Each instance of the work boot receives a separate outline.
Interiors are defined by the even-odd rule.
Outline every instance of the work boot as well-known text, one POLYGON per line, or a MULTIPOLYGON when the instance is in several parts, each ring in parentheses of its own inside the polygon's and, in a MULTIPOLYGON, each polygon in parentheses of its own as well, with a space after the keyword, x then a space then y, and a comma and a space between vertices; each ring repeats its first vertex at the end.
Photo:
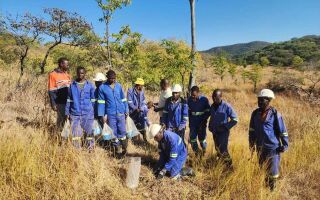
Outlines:
POLYGON ((121 151, 122 155, 126 155, 127 151, 128 143, 128 139, 125 139, 120 141, 122 148, 122 153, 121 151))

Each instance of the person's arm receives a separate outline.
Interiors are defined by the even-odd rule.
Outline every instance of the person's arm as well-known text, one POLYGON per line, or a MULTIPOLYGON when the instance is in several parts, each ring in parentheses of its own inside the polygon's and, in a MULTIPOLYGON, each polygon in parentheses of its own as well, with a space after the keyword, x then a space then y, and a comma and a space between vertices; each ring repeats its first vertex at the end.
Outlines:
POLYGON ((288 137, 288 133, 283 119, 281 115, 278 112, 277 117, 278 118, 274 120, 278 120, 279 137, 279 139, 281 143, 282 146, 280 150, 282 152, 286 151, 288 148, 289 142, 288 137))
POLYGON ((122 102, 123 102, 125 109, 125 114, 128 114, 129 112, 128 104, 127 99, 122 88, 121 87, 120 96, 122 102))
POLYGON ((95 89, 93 85, 91 83, 90 86, 91 84, 90 93, 90 99, 94 110, 96 102, 97 101, 95 95, 95 89))
POLYGON ((135 112, 133 111, 137 110, 138 107, 134 105, 132 95, 134 91, 130 89, 127 91, 127 94, 128 104, 130 112, 135 112))
MULTIPOLYGON (((165 124, 164 125, 168 126, 167 121, 168 123, 168 114, 169 110, 168 112, 169 108, 169 103, 167 98, 163 111, 163 114, 161 120, 161 124, 165 124)), ((165 127, 167 128, 169 127, 165 127)))
POLYGON ((251 151, 254 151, 255 150, 254 146, 255 148, 256 138, 256 132, 254 124, 254 112, 253 112, 250 119, 249 130, 249 147, 251 151))
POLYGON ((163 169, 165 165, 166 161, 165 163, 166 159, 165 161, 165 155, 163 151, 162 151, 160 147, 158 149, 159 155, 159 159, 157 163, 157 170, 159 171, 163 169))
POLYGON ((185 103, 183 103, 182 106, 182 119, 179 125, 179 130, 185 129, 186 127, 187 122, 188 120, 188 115, 189 117, 188 113, 189 113, 188 109, 188 105, 185 103))
POLYGON ((65 115, 68 116, 70 115, 70 105, 72 101, 73 103, 73 100, 71 92, 71 85, 68 89, 68 94, 67 101, 65 109, 65 115))
POLYGON ((205 104, 205 108, 204 112, 205 118, 204 116, 205 120, 206 122, 210 116, 211 112, 210 114, 210 106, 209 101, 206 97, 205 104))
POLYGON ((227 111, 228 118, 230 118, 230 122, 229 120, 226 124, 223 125, 229 130, 234 126, 237 124, 238 120, 237 115, 233 108, 230 106, 228 106, 227 111))
POLYGON ((103 85, 101 85, 98 90, 98 97, 97 102, 98 106, 97 104, 98 116, 100 117, 104 117, 106 115, 105 110, 105 106, 106 100, 103 89, 103 85))
POLYGON ((173 166, 176 162, 178 155, 178 144, 177 142, 179 141, 175 141, 169 140, 170 144, 170 155, 169 159, 166 163, 164 167, 166 171, 170 171, 173 166))
POLYGON ((54 77, 51 73, 49 73, 48 82, 48 93, 50 101, 50 102, 52 109, 56 111, 56 107, 57 91, 57 86, 56 81, 54 77))

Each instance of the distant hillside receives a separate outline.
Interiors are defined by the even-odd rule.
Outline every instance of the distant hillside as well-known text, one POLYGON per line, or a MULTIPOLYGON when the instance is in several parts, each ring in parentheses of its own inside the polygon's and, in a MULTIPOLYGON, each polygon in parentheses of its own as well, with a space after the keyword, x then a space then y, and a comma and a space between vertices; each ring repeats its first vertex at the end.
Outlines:
POLYGON ((302 59, 305 64, 311 62, 320 65, 320 36, 314 35, 309 35, 299 38, 294 38, 288 41, 276 43, 274 43, 256 51, 248 53, 244 56, 242 56, 241 60, 245 60, 248 64, 256 63, 260 62, 262 57, 267 58, 270 64, 272 65, 285 66, 294 65, 294 59, 302 59))
POLYGON ((248 53, 251 52, 261 49, 271 44, 271 43, 266 42, 262 41, 255 41, 247 43, 242 43, 231 45, 215 47, 208 50, 203 51, 200 53, 213 54, 217 54, 222 52, 226 52, 227 54, 231 56, 235 56, 248 53))

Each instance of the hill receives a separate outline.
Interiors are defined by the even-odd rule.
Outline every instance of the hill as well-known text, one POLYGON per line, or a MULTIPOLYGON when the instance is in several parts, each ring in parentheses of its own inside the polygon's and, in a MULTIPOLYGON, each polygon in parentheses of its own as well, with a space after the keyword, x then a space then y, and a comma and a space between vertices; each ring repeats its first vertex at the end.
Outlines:
POLYGON ((252 42, 246 43, 242 43, 224 46, 215 47, 208 50, 202 51, 201 53, 213 54, 217 54, 223 52, 225 52, 231 56, 234 56, 243 54, 255 51, 263 48, 271 44, 271 43, 266 42, 262 41, 254 41, 252 42))
POLYGON ((263 48, 246 54, 244 58, 248 64, 259 63, 262 57, 264 57, 268 59, 271 65, 285 66, 294 65, 294 59, 298 59, 301 58, 303 62, 312 63, 319 63, 320 59, 320 36, 314 35, 309 35, 299 38, 294 38, 288 41, 276 43, 274 43, 263 48))

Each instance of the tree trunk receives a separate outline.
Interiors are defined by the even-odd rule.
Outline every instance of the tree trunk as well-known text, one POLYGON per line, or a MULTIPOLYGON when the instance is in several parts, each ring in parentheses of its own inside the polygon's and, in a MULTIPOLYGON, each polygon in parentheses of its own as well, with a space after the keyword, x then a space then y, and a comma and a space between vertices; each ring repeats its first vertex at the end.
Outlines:
POLYGON ((108 15, 105 22, 106 24, 106 30, 105 34, 106 40, 107 56, 108 60, 107 62, 109 65, 109 69, 113 68, 112 67, 111 54, 111 49, 109 45, 110 45, 109 40, 109 19, 107 19, 108 17, 108 15))
POLYGON ((21 55, 20 60, 20 77, 22 77, 24 73, 25 61, 25 59, 28 53, 29 47, 30 46, 26 46, 26 48, 23 54, 21 55))
POLYGON ((191 40, 192 47, 191 51, 192 65, 192 70, 190 73, 188 89, 188 92, 190 95, 191 87, 195 85, 195 62, 196 44, 195 27, 195 0, 189 0, 190 5, 191 19, 191 40))
POLYGON ((50 46, 46 53, 44 58, 40 66, 41 70, 41 74, 44 74, 44 71, 47 59, 52 49, 59 44, 60 44, 59 42, 55 42, 52 46, 50 46))

